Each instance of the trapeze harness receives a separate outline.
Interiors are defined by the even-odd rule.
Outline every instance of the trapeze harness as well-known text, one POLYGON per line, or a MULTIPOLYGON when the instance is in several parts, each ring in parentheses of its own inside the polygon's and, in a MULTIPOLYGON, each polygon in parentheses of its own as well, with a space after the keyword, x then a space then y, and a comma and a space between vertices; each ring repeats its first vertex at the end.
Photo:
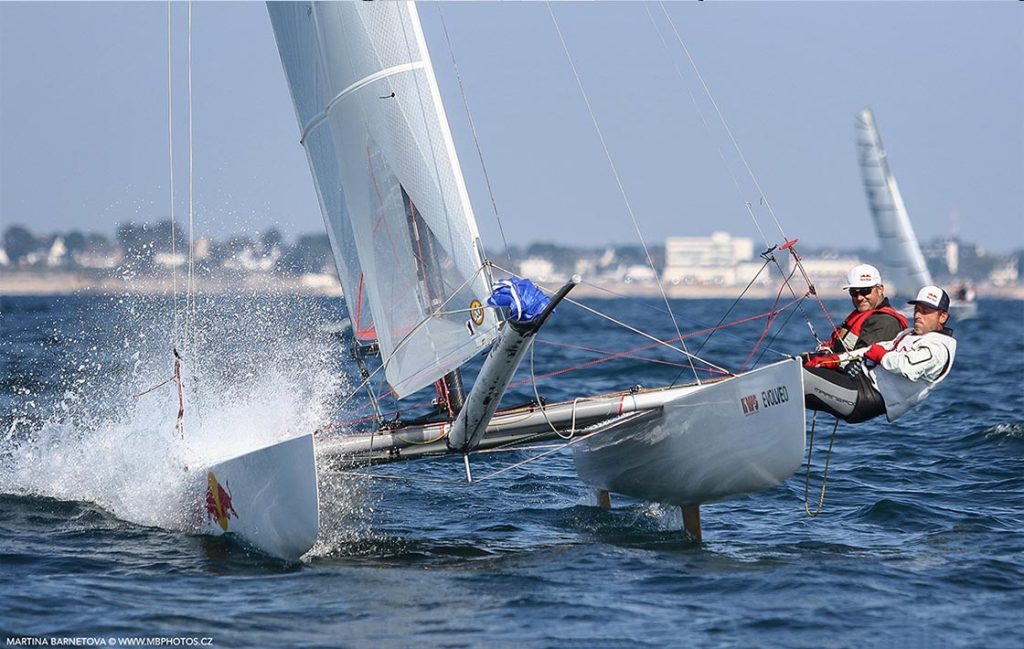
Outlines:
POLYGON ((860 339, 863 326, 870 317, 876 314, 885 314, 893 317, 899 322, 901 331, 909 326, 905 316, 891 307, 887 302, 877 308, 866 311, 855 311, 848 316, 842 325, 833 333, 830 344, 832 351, 838 353, 855 349, 860 339))
POLYGON ((933 357, 910 361, 911 374, 916 376, 912 380, 898 368, 898 355, 884 357, 881 371, 870 360, 858 361, 847 367, 845 371, 818 367, 805 368, 805 404, 808 409, 826 411, 850 423, 859 423, 884 414, 890 422, 895 420, 922 402, 934 387, 948 376, 955 356, 956 342, 949 330, 916 335, 909 328, 890 343, 882 343, 886 348, 896 352, 906 352, 924 349, 930 352, 934 345, 923 342, 936 343, 947 350, 947 359, 937 377, 931 380, 926 378, 927 366, 933 357))

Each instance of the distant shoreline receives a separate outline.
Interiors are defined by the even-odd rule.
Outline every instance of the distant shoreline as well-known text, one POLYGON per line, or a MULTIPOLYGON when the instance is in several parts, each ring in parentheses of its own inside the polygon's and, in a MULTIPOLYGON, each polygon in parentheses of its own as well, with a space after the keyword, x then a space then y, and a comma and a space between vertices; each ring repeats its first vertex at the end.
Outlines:
MULTIPOLYGON (((169 295, 174 292, 171 277, 98 278, 75 272, 61 271, 0 271, 0 296, 50 296, 84 294, 107 295, 112 294, 169 295)), ((335 278, 325 275, 308 275, 288 277, 256 273, 245 273, 196 278, 198 292, 209 294, 266 293, 288 293, 302 295, 337 297, 342 295, 341 287, 335 278)), ((632 283, 590 283, 585 280, 573 292, 574 296, 594 298, 645 297, 659 297, 661 293, 657 285, 632 283)), ((712 299, 735 299, 741 289, 734 286, 696 286, 670 285, 664 287, 668 298, 712 299)), ((980 297, 985 299, 1024 300, 1024 286, 1000 287, 981 285, 976 288, 980 297)), ((751 287, 743 297, 750 298, 774 298, 778 288, 751 287)), ((826 299, 843 298, 839 290, 831 287, 820 291, 826 299)), ((184 278, 178 277, 178 292, 184 291, 184 278)))

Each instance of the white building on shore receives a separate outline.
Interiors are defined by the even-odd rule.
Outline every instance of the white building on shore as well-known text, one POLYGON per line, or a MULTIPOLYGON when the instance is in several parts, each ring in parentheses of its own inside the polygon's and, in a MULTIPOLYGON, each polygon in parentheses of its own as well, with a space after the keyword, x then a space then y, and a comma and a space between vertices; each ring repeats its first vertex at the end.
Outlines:
MULTIPOLYGON (((839 290, 847 281, 849 270, 863 262, 856 257, 842 256, 837 254, 801 258, 801 263, 817 289, 828 289, 824 291, 819 291, 819 295, 824 298, 837 297, 839 290)), ((795 263, 790 255, 788 268, 791 273, 795 263)), ((885 278, 883 273, 883 283, 885 278)))
MULTIPOLYGON (((763 267, 763 263, 754 259, 753 239, 734 237, 727 232, 716 231, 709 237, 673 237, 666 239, 664 281, 668 284, 734 286, 748 284, 763 267)), ((758 278, 758 284, 771 284, 769 272, 763 272, 758 278)))

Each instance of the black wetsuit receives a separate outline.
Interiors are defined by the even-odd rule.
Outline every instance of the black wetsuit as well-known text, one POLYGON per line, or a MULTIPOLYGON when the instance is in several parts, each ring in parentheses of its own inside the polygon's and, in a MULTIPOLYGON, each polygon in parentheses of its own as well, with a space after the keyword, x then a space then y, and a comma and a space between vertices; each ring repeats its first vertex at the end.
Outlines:
POLYGON ((852 371, 819 367, 804 367, 804 380, 805 408, 827 412, 850 423, 860 423, 886 413, 883 397, 873 385, 866 372, 859 370, 860 361, 856 361, 857 371, 852 371))

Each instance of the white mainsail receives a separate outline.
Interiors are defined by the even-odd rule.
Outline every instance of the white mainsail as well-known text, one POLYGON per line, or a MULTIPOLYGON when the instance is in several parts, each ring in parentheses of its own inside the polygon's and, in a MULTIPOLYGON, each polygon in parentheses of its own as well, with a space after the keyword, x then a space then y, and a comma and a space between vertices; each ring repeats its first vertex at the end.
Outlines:
POLYGON ((892 294, 912 294, 919 288, 933 283, 896 182, 888 167, 886 155, 870 109, 865 107, 858 114, 856 122, 859 157, 863 180, 886 271, 884 277, 887 289, 892 294))
POLYGON ((388 383, 398 398, 416 392, 466 361, 494 338, 498 324, 493 312, 480 308, 489 293, 489 277, 483 264, 477 228, 416 11, 412 2, 343 2, 313 3, 269 2, 267 6, 295 106, 305 147, 357 339, 378 340, 388 383))

